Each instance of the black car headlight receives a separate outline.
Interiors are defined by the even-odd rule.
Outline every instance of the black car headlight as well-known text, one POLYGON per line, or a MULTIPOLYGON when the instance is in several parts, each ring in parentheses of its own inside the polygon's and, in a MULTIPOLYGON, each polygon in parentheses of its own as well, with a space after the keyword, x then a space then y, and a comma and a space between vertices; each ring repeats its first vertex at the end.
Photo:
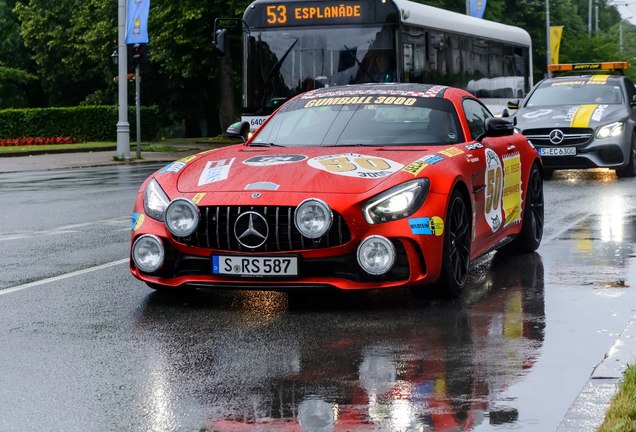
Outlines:
POLYGON ((410 216, 421 207, 429 191, 430 181, 426 178, 409 181, 394 187, 376 196, 364 204, 362 208, 363 214, 368 223, 373 224, 392 221, 404 218, 410 216))
POLYGON ((624 122, 614 122, 599 128, 596 133, 596 137, 600 139, 611 137, 616 137, 622 135, 624 128, 624 122))
POLYGON ((154 178, 147 185, 144 196, 144 209, 146 214, 153 219, 160 221, 164 221, 165 217, 165 212, 170 202, 167 196, 154 178))

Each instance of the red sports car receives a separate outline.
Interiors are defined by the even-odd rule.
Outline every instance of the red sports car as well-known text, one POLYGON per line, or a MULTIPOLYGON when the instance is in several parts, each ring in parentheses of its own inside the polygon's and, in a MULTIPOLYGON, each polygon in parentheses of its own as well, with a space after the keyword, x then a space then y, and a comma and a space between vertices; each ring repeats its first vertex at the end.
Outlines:
MULTIPOLYGON (((415 84, 367 84, 319 89, 298 96, 285 103, 245 143, 200 153, 167 165, 149 177, 141 187, 134 206, 130 265, 133 275, 157 290, 202 287, 289 289, 301 287, 334 287, 342 289, 363 289, 438 284, 448 296, 459 296, 465 284, 471 261, 488 252, 504 247, 519 251, 533 251, 540 245, 543 229, 543 167, 539 154, 523 135, 516 133, 509 119, 494 118, 480 101, 465 91, 451 87, 415 84)), ((228 133, 247 133, 240 122, 228 128, 228 133)))

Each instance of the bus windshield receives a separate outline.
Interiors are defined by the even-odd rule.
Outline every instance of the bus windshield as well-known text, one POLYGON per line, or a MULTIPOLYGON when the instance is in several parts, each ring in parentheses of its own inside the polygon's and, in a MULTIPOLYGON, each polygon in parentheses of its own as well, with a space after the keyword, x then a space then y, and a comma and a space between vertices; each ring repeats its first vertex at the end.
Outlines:
POLYGON ((285 100, 301 92, 329 86, 371 82, 395 82, 397 78, 397 67, 395 57, 395 27, 387 25, 380 26, 334 27, 328 30, 318 27, 253 31, 247 39, 244 90, 244 107, 253 112, 269 113, 285 100))

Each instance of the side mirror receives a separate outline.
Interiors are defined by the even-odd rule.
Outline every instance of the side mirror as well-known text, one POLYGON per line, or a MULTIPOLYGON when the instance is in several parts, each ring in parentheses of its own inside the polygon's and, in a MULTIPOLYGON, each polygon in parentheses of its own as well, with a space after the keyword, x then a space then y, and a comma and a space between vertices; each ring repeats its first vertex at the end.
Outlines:
POLYGON ((226 37, 227 29, 220 29, 216 31, 214 40, 216 51, 219 56, 225 56, 229 51, 229 42, 226 37))
POLYGON ((519 100, 515 100, 517 101, 509 101, 507 104, 508 109, 513 109, 515 110, 519 108, 519 100))
POLYGON ((632 107, 636 106, 636 95, 634 95, 632 99, 631 106, 632 104, 632 107))
POLYGON ((509 119, 503 118, 489 118, 485 120, 485 128, 484 137, 494 137, 509 136, 514 134, 514 128, 513 123, 509 119))
POLYGON ((240 138, 244 141, 247 141, 250 129, 250 124, 246 121, 237 122, 232 124, 227 128, 226 133, 229 137, 240 138))
POLYGON ((510 117, 509 113, 507 109, 504 109, 502 112, 502 116, 500 117, 505 118, 506 118, 510 117))

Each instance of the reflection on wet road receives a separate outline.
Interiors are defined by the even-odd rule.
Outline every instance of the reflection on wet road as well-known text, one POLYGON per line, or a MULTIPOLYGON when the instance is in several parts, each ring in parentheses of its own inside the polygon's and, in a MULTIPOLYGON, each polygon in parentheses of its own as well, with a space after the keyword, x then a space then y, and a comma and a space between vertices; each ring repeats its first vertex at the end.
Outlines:
POLYGON ((538 254, 520 257, 496 257, 485 264, 484 277, 472 283, 473 295, 464 302, 448 303, 406 292, 376 293, 369 295, 314 295, 307 299, 299 299, 275 292, 204 293, 189 301, 193 306, 177 304, 157 294, 149 296, 136 328, 140 338, 156 341, 161 354, 151 362, 155 367, 145 388, 151 390, 147 396, 157 407, 165 403, 173 409, 157 409, 163 417, 175 411, 181 387, 198 386, 202 403, 209 408, 205 428, 216 431, 235 430, 257 425, 263 430, 358 430, 409 431, 429 428, 459 430, 487 421, 498 423, 515 422, 519 416, 515 408, 504 407, 493 411, 489 405, 493 396, 519 380, 536 361, 544 338, 544 292, 543 265, 538 254), (196 334, 179 337, 177 329, 197 328, 196 334), (168 391, 175 399, 166 398, 165 383, 179 383, 168 391), (175 364, 189 365, 186 369, 174 368, 175 364))

